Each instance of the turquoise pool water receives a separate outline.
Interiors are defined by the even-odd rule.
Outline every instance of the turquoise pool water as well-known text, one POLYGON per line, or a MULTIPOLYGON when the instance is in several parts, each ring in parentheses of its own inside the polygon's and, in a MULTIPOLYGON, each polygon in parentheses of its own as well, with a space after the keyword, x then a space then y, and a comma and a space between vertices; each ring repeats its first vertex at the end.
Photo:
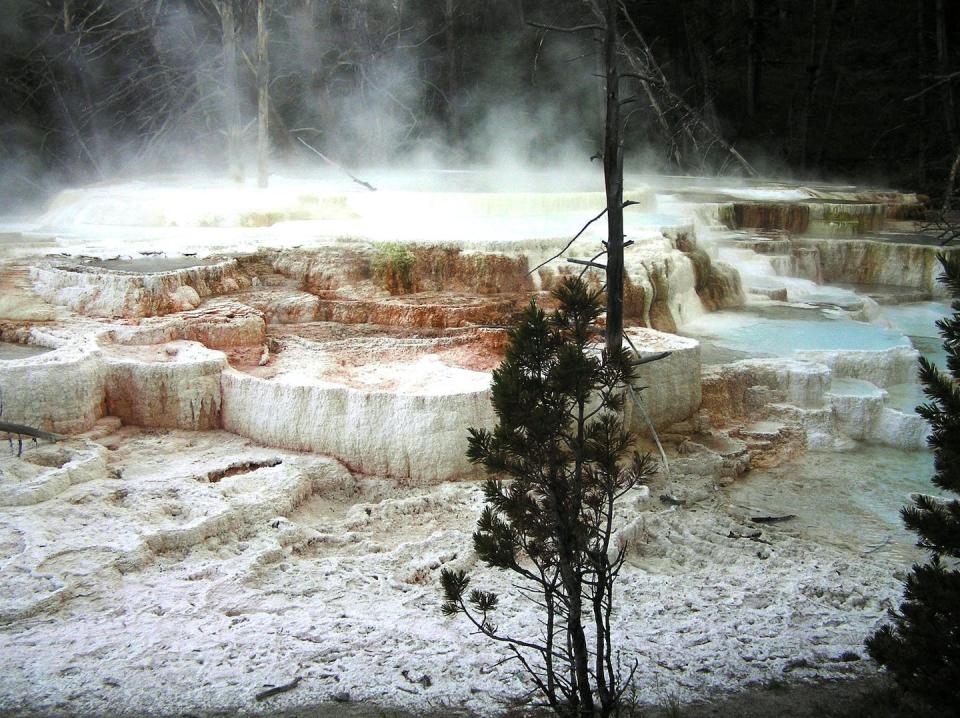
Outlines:
POLYGON ((899 346, 910 346, 910 340, 899 331, 872 324, 839 318, 825 321, 822 316, 815 319, 774 319, 763 317, 746 310, 739 312, 720 312, 708 315, 684 327, 686 333, 694 337, 708 339, 712 344, 736 351, 748 352, 754 355, 789 356, 799 350, 881 350, 899 346))

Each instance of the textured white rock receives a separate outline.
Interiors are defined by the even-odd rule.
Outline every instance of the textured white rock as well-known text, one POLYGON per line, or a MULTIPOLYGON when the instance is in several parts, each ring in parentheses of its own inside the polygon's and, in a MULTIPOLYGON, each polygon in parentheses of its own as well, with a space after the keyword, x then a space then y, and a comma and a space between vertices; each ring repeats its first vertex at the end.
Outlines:
POLYGON ((875 388, 873 393, 838 394, 828 393, 827 397, 832 409, 836 432, 854 440, 906 450, 921 450, 927 447, 927 438, 930 432, 929 426, 923 418, 914 413, 906 413, 885 405, 887 398, 887 391, 875 388))
POLYGON ((872 429, 872 434, 869 440, 876 443, 907 450, 920 450, 928 448, 927 440, 930 434, 930 425, 918 415, 905 413, 889 407, 884 407, 872 429))
MULTIPOLYGON (((422 395, 367 390, 330 384, 312 384, 262 379, 228 369, 222 373, 222 422, 225 429, 272 446, 330 454, 360 473, 386 475, 419 483, 431 483, 479 474, 465 458, 468 427, 493 427, 494 419, 488 388, 472 388, 422 395)), ((478 374, 483 384, 489 383, 489 375, 478 374)))
POLYGON ((732 417, 749 415, 753 409, 748 390, 756 387, 766 387, 776 392, 780 400, 803 407, 817 407, 823 404, 824 395, 830 384, 831 372, 827 366, 809 361, 786 359, 748 359, 724 365, 706 367, 703 374, 704 407, 717 417, 727 416, 732 417))
POLYGON ((60 494, 71 486, 96 479, 104 478, 106 474, 106 449, 92 442, 80 445, 77 441, 33 448, 29 446, 20 458, 11 453, 0 457, 3 480, 0 484, 0 506, 22 506, 40 503, 60 494))
POLYGON ((901 244, 854 239, 816 239, 798 238, 793 240, 797 246, 817 249, 823 281, 839 283, 876 284, 918 288, 930 291, 935 296, 946 296, 947 290, 936 280, 942 271, 936 257, 938 253, 956 254, 960 252, 957 248, 901 244))
POLYGON ((266 326, 262 313, 247 305, 230 299, 213 299, 207 301, 203 307, 195 310, 157 317, 147 317, 134 326, 119 326, 111 330, 113 340, 121 344, 157 344, 178 340, 197 341, 212 349, 226 349, 241 346, 262 345, 266 340, 266 326))
POLYGON ((881 388, 889 386, 916 382, 919 352, 911 347, 898 346, 883 350, 801 351, 794 352, 798 357, 828 366, 834 377, 859 379, 867 381, 881 388))
POLYGON ((628 316, 634 316, 649 327, 672 332, 704 315, 707 310, 742 305, 745 299, 737 270, 726 264, 714 261, 709 252, 699 244, 692 224, 664 228, 654 235, 647 237, 631 237, 636 244, 625 251, 624 268, 627 281, 625 308, 628 316))
POLYGON ((103 414, 105 373, 100 350, 91 340, 63 345, 47 353, 16 360, 0 361, 0 388, 3 394, 3 419, 52 432, 68 434, 88 430, 103 414))
POLYGON ((705 313, 702 301, 696 291, 696 279, 692 261, 680 252, 667 250, 663 252, 647 252, 637 257, 629 256, 625 261, 625 271, 633 283, 643 287, 646 293, 643 318, 644 322, 650 326, 661 326, 665 329, 672 329, 700 316, 705 313), (657 303, 663 304, 670 321, 668 322, 652 313, 657 303))
POLYGON ((233 286, 250 286, 250 280, 242 273, 236 260, 226 260, 222 262, 178 270, 144 274, 103 270, 86 267, 61 267, 49 265, 34 266, 30 269, 34 290, 49 303, 65 306, 81 314, 100 317, 146 317, 193 309, 199 304, 200 298, 226 292, 233 286))
POLYGON ((77 339, 49 352, 23 359, 0 361, 0 387, 3 391, 3 419, 57 433, 74 434, 88 430, 105 414, 118 415, 124 422, 143 426, 194 429, 219 429, 220 386, 219 375, 226 363, 225 355, 194 342, 179 341, 149 346, 124 346, 111 343, 109 333, 104 333, 101 347, 93 337, 77 339))
POLYGON ((221 352, 208 349, 196 342, 176 341, 161 345, 145 346, 105 345, 103 355, 106 371, 105 389, 107 413, 120 418, 125 423, 139 426, 204 430, 220 428, 220 373, 227 364, 226 356, 221 352))
POLYGON ((831 391, 826 394, 826 400, 831 408, 836 429, 851 439, 862 441, 868 441, 874 437, 878 420, 883 411, 887 392, 865 381, 855 380, 856 384, 831 387, 831 391))
POLYGON ((316 295, 305 292, 290 290, 267 289, 243 295, 236 299, 261 312, 267 324, 293 324, 311 322, 317 320, 320 301, 316 295))
MULTIPOLYGON (((4 548, 0 578, 0 706, 35 715, 64 702, 77 715, 251 713, 264 708, 253 699, 262 686, 304 677, 297 690, 275 697, 270 711, 303 711, 347 690, 354 701, 424 713, 435 707, 435 695, 480 715, 493 715, 529 689, 518 673, 501 664, 507 650, 470 633, 461 617, 440 618, 440 568, 471 569, 474 585, 512 597, 509 575, 477 564, 469 535, 482 503, 477 487, 466 484, 406 490, 377 480, 354 479, 332 461, 251 447, 225 432, 128 435, 108 457, 123 479, 103 478, 70 489, 40 506, 13 507, 0 514, 0 539, 4 548), (244 461, 281 458, 284 463, 210 483, 203 477, 226 466, 225 456, 244 461), (413 690, 405 674, 431 677, 432 688, 413 690)), ((804 678, 849 676, 850 665, 832 659, 859 646, 903 589, 892 576, 898 562, 883 551, 863 555, 860 542, 811 540, 795 529, 764 529, 766 561, 753 542, 727 538, 750 530, 748 522, 705 500, 696 511, 663 511, 660 502, 626 502, 618 521, 631 553, 617 587, 622 598, 612 620, 627 652, 643 656, 636 678, 641 701, 657 702, 665 691, 698 698, 780 674, 800 648, 810 667, 802 670, 804 678), (710 605, 710 621, 691 609, 710 605)), ((526 601, 504 601, 497 620, 510 635, 537 636, 537 613, 526 601)))
MULTIPOLYGON (((688 418, 697 412, 701 403, 701 373, 700 344, 697 340, 643 328, 628 328, 627 333, 630 340, 642 356, 665 351, 671 352, 669 357, 637 367, 637 385, 648 387, 639 393, 645 409, 655 427, 661 429, 688 418)), ((625 424, 643 436, 649 431, 646 422, 635 408, 632 402, 628 400, 625 405, 625 424)))

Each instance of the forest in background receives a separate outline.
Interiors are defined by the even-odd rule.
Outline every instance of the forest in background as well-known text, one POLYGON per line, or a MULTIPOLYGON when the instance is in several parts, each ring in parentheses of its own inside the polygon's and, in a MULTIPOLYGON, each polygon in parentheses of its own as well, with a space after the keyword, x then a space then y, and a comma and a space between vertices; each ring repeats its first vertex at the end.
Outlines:
MULTIPOLYGON (((877 182, 940 196, 959 144, 960 4, 946 0, 623 0, 622 19, 629 170, 700 174, 745 172, 724 147, 733 146, 761 175, 877 182)), ((566 33, 535 26, 571 27, 594 22, 589 0, 266 0, 269 55, 269 132, 275 161, 315 161, 297 140, 303 139, 348 166, 422 161, 438 167, 490 162, 548 167, 561 160, 586 163, 601 147, 603 107, 602 69, 593 31, 566 33)), ((257 0, 4 0, 4 18, 0 26, 0 176, 6 201, 40 195, 58 184, 181 170, 224 170, 231 112, 243 146, 254 145, 257 129, 257 0), (224 6, 229 4, 236 23, 235 80, 225 65, 224 6)))

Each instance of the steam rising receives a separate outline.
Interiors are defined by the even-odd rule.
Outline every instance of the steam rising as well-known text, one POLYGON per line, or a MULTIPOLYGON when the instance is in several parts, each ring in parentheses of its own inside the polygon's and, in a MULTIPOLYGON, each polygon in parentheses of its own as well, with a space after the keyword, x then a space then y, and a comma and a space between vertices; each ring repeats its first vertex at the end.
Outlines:
MULTIPOLYGON (((482 167, 516 178, 532 167, 595 175, 600 169, 588 159, 599 150, 602 127, 602 90, 595 44, 589 34, 563 35, 534 30, 525 23, 521 3, 426 2, 269 0, 271 171, 315 171, 319 162, 296 141, 301 137, 346 166, 358 168, 401 163, 409 169, 482 167)), ((41 197, 59 185, 160 173, 226 175, 225 75, 220 10, 224 0, 107 0, 95 3, 78 0, 44 4, 29 0, 9 0, 0 34, 9 66, 5 103, 17 109, 0 113, 0 178, 8 189, 1 203, 41 197)), ((252 172, 256 139, 255 2, 237 2, 239 105, 244 167, 252 172)), ((583 3, 558 3, 582 11, 583 3)))

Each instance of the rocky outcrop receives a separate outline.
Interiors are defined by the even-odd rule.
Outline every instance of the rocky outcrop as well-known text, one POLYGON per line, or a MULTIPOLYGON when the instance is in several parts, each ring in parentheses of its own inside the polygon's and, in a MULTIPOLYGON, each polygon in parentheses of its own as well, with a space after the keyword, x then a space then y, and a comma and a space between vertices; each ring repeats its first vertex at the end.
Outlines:
POLYGON ((847 378, 863 380, 882 388, 916 381, 919 353, 916 349, 905 345, 884 350, 805 351, 796 351, 797 357, 829 367, 833 378, 847 378))
POLYGON ((744 296, 737 271, 724 263, 713 261, 707 252, 698 245, 692 226, 665 231, 660 238, 641 241, 626 251, 624 262, 625 275, 624 312, 626 318, 638 320, 648 327, 666 332, 676 332, 679 327, 711 310, 742 305, 744 296))
POLYGON ((833 426, 824 429, 832 429, 853 440, 880 444, 906 450, 920 450, 925 448, 930 426, 917 414, 908 414, 886 406, 887 392, 865 381, 854 381, 835 387, 825 396, 831 409, 833 426))
MULTIPOLYGON (((701 371, 700 344, 696 340, 643 328, 628 328, 627 334, 632 344, 642 356, 669 350, 669 357, 637 367, 635 386, 647 387, 638 393, 644 409, 657 429, 663 429, 696 414, 701 404, 701 371)), ((625 424, 641 435, 646 435, 650 432, 645 420, 629 399, 625 402, 625 424)))
POLYGON ((88 431, 104 415, 113 415, 128 423, 142 426, 203 430, 219 428, 220 387, 219 375, 226 363, 225 355, 194 342, 176 341, 162 344, 126 346, 113 343, 108 332, 98 341, 90 338, 74 339, 51 351, 23 359, 0 362, 0 388, 3 393, 3 419, 63 435, 88 431))
POLYGON ((478 386, 457 391, 416 395, 364 390, 341 385, 296 383, 262 379, 227 368, 221 376, 223 428, 272 446, 332 455, 357 472, 389 476, 414 483, 430 483, 478 475, 478 469, 468 463, 466 457, 467 427, 493 427, 494 419, 488 388, 478 386))
POLYGON ((902 449, 915 450, 925 448, 929 427, 921 417, 903 412, 887 404, 887 393, 882 387, 903 384, 915 376, 916 350, 899 347, 887 351, 840 352, 796 352, 804 359, 752 359, 721 366, 706 367, 703 376, 703 409, 717 425, 770 418, 787 423, 803 432, 806 445, 811 448, 843 450, 851 448, 858 442, 880 444, 902 449))
POLYGON ((719 207, 719 219, 730 229, 748 228, 770 230, 784 230, 792 234, 801 234, 805 232, 810 222, 810 205, 804 204, 757 202, 737 202, 719 207))
MULTIPOLYGON (((719 206, 719 219, 729 229, 752 229, 768 231, 784 231, 792 235, 806 234, 823 237, 851 237, 882 229, 886 220, 889 203, 876 196, 851 200, 842 200, 835 198, 828 200, 812 198, 802 202, 783 202, 775 201, 753 202, 735 202, 719 206)), ((903 214, 902 205, 896 204, 895 214, 903 214)))
POLYGON ((74 485, 102 478, 107 474, 106 461, 106 448, 92 443, 67 442, 54 445, 45 445, 24 453, 21 461, 8 461, 3 468, 4 481, 0 485, 0 506, 26 506, 46 501, 60 494, 74 485))
POLYGON ((262 313, 244 303, 229 299, 216 299, 206 303, 199 309, 158 317, 150 317, 133 326, 120 326, 110 331, 111 340, 119 344, 133 345, 161 344, 166 342, 182 340, 198 342, 211 349, 229 349, 242 346, 263 345, 266 340, 266 324, 262 313))
POLYGON ((744 305, 745 298, 739 272, 731 265, 714 260, 698 243, 692 230, 679 232, 671 236, 674 246, 688 257, 692 263, 695 277, 694 288, 707 312, 744 305))
POLYGON ((108 414, 119 418, 126 424, 150 427, 207 430, 220 428, 220 374, 227 363, 226 356, 221 352, 208 349, 194 342, 176 341, 161 345, 139 346, 108 345, 104 350, 106 410, 108 414))
POLYGON ((88 430, 104 413, 106 371, 102 359, 102 352, 92 340, 64 344, 47 353, 12 361, 0 361, 0 387, 3 404, 3 419, 55 433, 70 434, 88 430))
POLYGON ((704 369, 702 385, 703 400, 702 408, 708 412, 714 422, 721 423, 732 418, 750 416, 762 410, 765 405, 778 402, 785 402, 803 407, 821 406, 831 379, 830 370, 825 365, 791 359, 749 359, 719 366, 709 366, 704 369))
POLYGON ((937 280, 940 274, 940 266, 936 256, 941 253, 956 255, 960 248, 891 243, 858 239, 828 239, 794 238, 794 246, 817 250, 820 273, 824 282, 875 285, 889 285, 922 289, 928 291, 935 296, 946 296, 946 290, 937 280))
POLYGON ((237 260, 226 260, 219 263, 172 271, 143 274, 107 270, 81 265, 69 266, 41 265, 31 268, 31 275, 35 291, 48 302, 66 307, 81 314, 98 317, 148 317, 195 309, 203 298, 251 286, 252 280, 240 270, 237 260))

